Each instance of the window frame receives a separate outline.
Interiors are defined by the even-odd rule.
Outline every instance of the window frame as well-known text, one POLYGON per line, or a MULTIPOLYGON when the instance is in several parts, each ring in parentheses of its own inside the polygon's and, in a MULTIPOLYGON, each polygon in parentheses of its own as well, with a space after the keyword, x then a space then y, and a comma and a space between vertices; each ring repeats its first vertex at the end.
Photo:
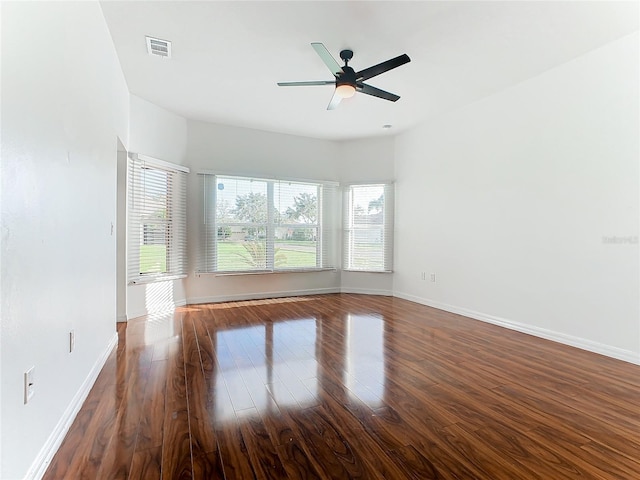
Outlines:
POLYGON ((187 197, 187 179, 189 168, 137 153, 129 153, 127 160, 127 200, 126 204, 127 220, 127 284, 131 285, 149 283, 187 277, 187 228, 186 219, 187 197), (165 268, 163 272, 148 271, 142 272, 140 247, 146 244, 145 225, 161 225, 163 232, 165 252, 165 268), (149 220, 143 217, 149 211, 145 205, 145 192, 149 187, 145 182, 146 170, 162 171, 166 177, 166 186, 164 211, 166 217, 149 220))
POLYGON ((394 200, 395 186, 392 181, 372 182, 352 183, 344 185, 343 206, 343 271, 367 273, 393 273, 394 200), (382 187, 384 196, 382 224, 366 225, 358 225, 354 223, 355 207, 353 200, 354 189, 382 187), (359 268, 354 265, 353 248, 354 232, 371 231, 377 230, 381 231, 382 245, 382 268, 359 268))
POLYGON ((340 211, 339 207, 328 208, 326 196, 335 193, 335 199, 328 199, 329 203, 338 199, 338 183, 328 181, 257 177, 206 171, 201 171, 197 173, 202 177, 201 187, 203 194, 203 206, 201 243, 198 254, 199 258, 196 275, 209 274, 221 276, 318 272, 337 270, 337 262, 331 258, 337 256, 335 251, 339 241, 331 238, 335 229, 330 226, 332 221, 339 225, 339 219, 331 210, 340 211), (267 186, 267 219, 266 223, 236 222, 219 222, 217 216, 218 189, 217 185, 218 179, 233 179, 265 182, 267 186), (222 270, 218 269, 218 250, 220 239, 218 233, 219 228, 233 227, 265 228, 265 251, 266 255, 265 268, 222 270), (275 184, 297 184, 316 187, 316 223, 293 223, 284 219, 276 221, 273 214, 277 206, 274 200, 275 184), (275 236, 277 228, 315 229, 315 266, 276 266, 275 249, 279 239, 275 236))

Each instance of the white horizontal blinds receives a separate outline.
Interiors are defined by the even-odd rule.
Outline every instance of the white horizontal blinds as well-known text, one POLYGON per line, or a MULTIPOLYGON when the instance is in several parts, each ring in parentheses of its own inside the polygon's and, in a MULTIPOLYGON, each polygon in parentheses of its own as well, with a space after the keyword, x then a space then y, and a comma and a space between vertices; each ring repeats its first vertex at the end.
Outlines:
POLYGON ((338 184, 330 184, 326 183, 321 186, 319 206, 319 213, 321 220, 319 239, 321 243, 319 247, 322 268, 336 268, 339 262, 340 228, 340 218, 341 206, 340 189, 338 184))
POLYGON ((202 219, 203 225, 201 229, 201 241, 198 256, 198 272, 212 272, 216 270, 216 227, 215 223, 216 215, 216 176, 199 174, 202 181, 203 203, 202 219))
POLYGON ((165 162, 155 162, 135 156, 128 162, 128 197, 127 201, 128 217, 128 283, 137 283, 168 276, 186 275, 186 172, 168 167, 165 162))
POLYGON ((344 231, 343 263, 345 269, 349 270, 379 272, 392 271, 393 243, 393 184, 368 184, 366 185, 350 185, 345 192, 344 231))
POLYGON ((393 271, 394 243, 394 223, 395 201, 395 193, 394 184, 390 183, 384 185, 384 235, 383 239, 384 243, 384 271, 390 272, 393 271))
POLYGON ((325 218, 330 211, 325 209, 326 185, 316 183, 202 174, 204 193, 204 223, 199 270, 203 272, 247 272, 301 270, 335 267, 335 263, 328 258, 335 248, 328 247, 336 241, 326 237, 326 232, 335 230, 325 228, 325 218))
POLYGON ((181 171, 172 171, 168 178, 168 189, 169 233, 168 237, 169 241, 169 249, 167 257, 168 261, 167 268, 169 274, 174 275, 186 275, 188 270, 187 247, 187 183, 188 173, 181 171))
POLYGON ((214 238, 215 246, 214 271, 224 272, 245 271, 264 271, 268 268, 267 255, 267 229, 268 217, 267 182, 253 179, 232 177, 215 176, 215 226, 216 234, 214 238))
POLYGON ((322 267, 322 262, 319 200, 321 200, 321 187, 317 184, 309 184, 279 181, 274 183, 274 268, 279 269, 294 269, 317 268, 322 267))

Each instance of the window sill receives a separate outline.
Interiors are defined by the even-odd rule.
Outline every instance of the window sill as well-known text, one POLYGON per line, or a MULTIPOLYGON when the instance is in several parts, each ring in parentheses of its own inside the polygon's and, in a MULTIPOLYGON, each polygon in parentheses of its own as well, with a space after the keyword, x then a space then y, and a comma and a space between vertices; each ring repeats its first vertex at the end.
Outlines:
POLYGON ((359 273, 364 273, 383 274, 388 274, 393 273, 393 270, 369 270, 349 269, 344 269, 342 270, 346 272, 359 273))
POLYGON ((128 282, 128 286, 138 285, 145 284, 162 282, 187 278, 187 275, 184 274, 180 275, 173 275, 155 276, 147 278, 140 278, 128 282))
POLYGON ((196 276, 205 276, 212 275, 218 277, 236 276, 257 275, 283 274, 296 273, 314 273, 330 271, 336 271, 336 268, 312 268, 308 269, 294 269, 272 270, 250 271, 213 272, 195 272, 196 276))

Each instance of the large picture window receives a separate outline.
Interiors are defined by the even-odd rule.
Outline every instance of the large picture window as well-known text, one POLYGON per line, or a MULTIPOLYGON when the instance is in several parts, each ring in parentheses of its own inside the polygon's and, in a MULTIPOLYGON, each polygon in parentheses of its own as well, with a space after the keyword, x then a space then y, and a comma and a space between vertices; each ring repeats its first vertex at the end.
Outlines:
POLYGON ((186 274, 186 186, 187 168, 140 155, 131 154, 128 162, 127 185, 128 237, 128 283, 140 283, 186 274))
POLYGON ((393 244, 393 184, 364 184, 362 185, 351 185, 346 188, 345 193, 343 218, 344 222, 343 269, 348 270, 374 272, 392 272, 393 244))
POLYGON ((199 271, 224 273, 311 270, 335 268, 334 256, 335 244, 333 223, 337 188, 334 184, 202 174, 204 193, 204 234, 199 271))

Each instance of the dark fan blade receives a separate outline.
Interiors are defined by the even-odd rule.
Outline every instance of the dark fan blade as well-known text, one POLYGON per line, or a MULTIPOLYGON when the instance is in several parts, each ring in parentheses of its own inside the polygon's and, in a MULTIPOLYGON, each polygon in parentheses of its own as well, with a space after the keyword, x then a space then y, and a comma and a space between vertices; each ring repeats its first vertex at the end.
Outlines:
POLYGON ((400 96, 391 93, 366 84, 357 84, 357 90, 363 93, 381 98, 387 100, 394 102, 398 100, 400 96))
POLYGON ((332 98, 327 108, 327 110, 332 110, 337 108, 343 98, 339 94, 338 96, 337 90, 335 90, 332 98))
POLYGON ((277 82, 278 86, 305 86, 326 85, 335 85, 335 81, 303 81, 301 82, 277 82))
POLYGON ((390 70, 400 66, 406 63, 410 62, 410 58, 405 54, 399 56, 381 63, 377 65, 367 68, 357 73, 356 76, 357 81, 362 81, 366 80, 390 70))
POLYGON ((343 69, 332 56, 326 48, 322 43, 311 43, 312 46, 332 73, 332 74, 336 76, 339 74, 343 73, 343 69))

